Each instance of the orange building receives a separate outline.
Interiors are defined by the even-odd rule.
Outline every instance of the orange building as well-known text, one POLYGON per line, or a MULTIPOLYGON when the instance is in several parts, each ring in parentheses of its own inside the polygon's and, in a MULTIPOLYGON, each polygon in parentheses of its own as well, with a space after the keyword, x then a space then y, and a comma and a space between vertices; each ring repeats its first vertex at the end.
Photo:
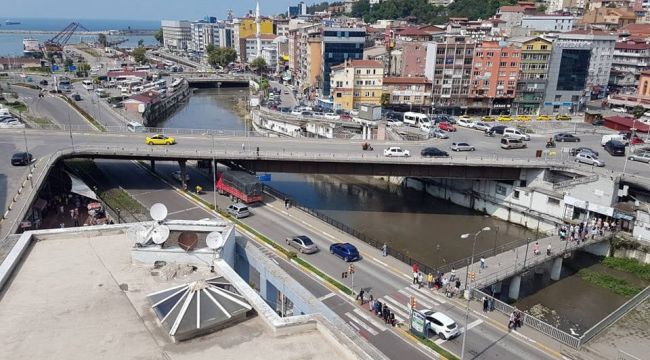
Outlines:
POLYGON ((468 111, 474 113, 482 113, 495 114, 510 113, 511 106, 515 95, 521 60, 519 48, 510 44, 501 43, 493 41, 484 41, 475 47, 470 82, 468 111))

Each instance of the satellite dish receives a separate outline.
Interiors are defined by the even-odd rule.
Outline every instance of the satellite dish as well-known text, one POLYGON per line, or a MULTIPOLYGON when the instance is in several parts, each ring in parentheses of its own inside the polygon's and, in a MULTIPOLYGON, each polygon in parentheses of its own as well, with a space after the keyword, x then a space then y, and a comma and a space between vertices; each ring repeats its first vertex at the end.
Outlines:
POLYGON ((165 225, 155 227, 152 231, 151 236, 152 241, 156 244, 160 245, 164 243, 170 235, 170 231, 169 227, 165 225))
POLYGON ((219 232, 211 232, 207 235, 206 240, 206 242, 207 246, 211 249, 216 249, 222 246, 224 241, 223 235, 219 232))
POLYGON ((153 219, 157 221, 161 221, 165 219, 168 213, 168 211, 165 205, 161 203, 155 203, 150 209, 150 214, 152 218, 153 219))
POLYGON ((147 229, 141 224, 137 224, 128 228, 126 234, 128 239, 134 244, 145 245, 148 240, 147 237, 147 229))

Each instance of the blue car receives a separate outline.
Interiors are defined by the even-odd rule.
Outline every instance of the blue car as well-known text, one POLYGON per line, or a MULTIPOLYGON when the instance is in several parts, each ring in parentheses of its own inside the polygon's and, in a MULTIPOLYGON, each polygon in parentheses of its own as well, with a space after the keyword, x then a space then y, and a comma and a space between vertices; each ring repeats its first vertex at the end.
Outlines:
POLYGON ((347 262, 359 260, 360 256, 358 251, 356 247, 351 244, 347 243, 335 243, 330 246, 330 253, 336 255, 340 257, 347 262))

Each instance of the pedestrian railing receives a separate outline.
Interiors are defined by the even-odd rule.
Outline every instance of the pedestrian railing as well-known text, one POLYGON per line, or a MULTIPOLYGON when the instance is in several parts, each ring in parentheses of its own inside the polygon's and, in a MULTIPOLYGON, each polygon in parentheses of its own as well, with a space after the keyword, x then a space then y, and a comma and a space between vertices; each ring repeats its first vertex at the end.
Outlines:
POLYGON ((616 360, 641 360, 641 358, 637 357, 626 352, 625 351, 619 350, 617 354, 616 360))

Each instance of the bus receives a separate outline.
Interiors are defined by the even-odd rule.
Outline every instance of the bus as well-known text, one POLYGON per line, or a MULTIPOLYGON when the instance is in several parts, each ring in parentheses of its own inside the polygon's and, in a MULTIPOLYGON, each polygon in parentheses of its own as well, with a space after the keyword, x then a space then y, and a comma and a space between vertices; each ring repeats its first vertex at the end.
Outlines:
POLYGON ((135 71, 146 71, 151 69, 151 66, 149 65, 140 65, 135 67, 135 71))
POLYGON ((83 80, 82 83, 83 88, 88 91, 90 91, 94 89, 94 86, 92 80, 83 80))

